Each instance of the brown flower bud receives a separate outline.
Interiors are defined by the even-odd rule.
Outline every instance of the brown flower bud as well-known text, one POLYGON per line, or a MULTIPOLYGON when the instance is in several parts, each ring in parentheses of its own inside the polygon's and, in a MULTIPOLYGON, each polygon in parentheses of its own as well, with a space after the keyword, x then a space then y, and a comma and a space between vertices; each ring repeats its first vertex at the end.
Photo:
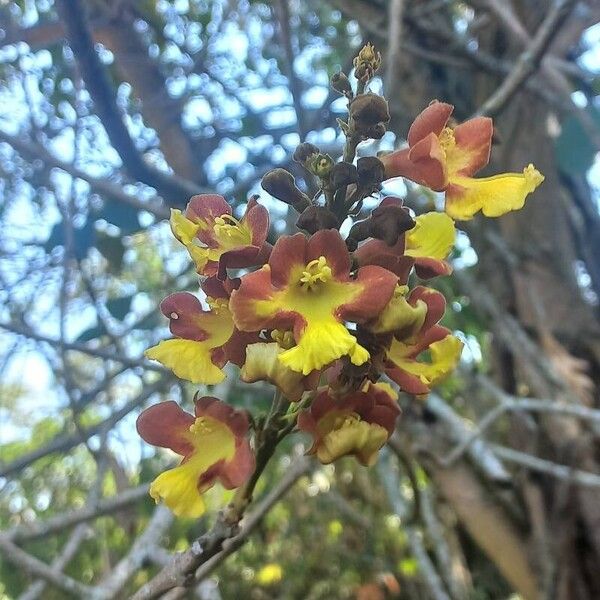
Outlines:
POLYGON ((371 156, 367 157, 362 157, 358 159, 357 166, 358 180, 361 186, 374 187, 378 186, 385 180, 385 168, 383 162, 376 157, 371 156))
POLYGON ((334 165, 331 171, 330 181, 334 191, 344 186, 350 185, 358 182, 358 175, 356 166, 350 163, 344 162, 339 162, 334 165))
POLYGON ((387 130, 386 125, 382 123, 378 123, 378 124, 372 127, 365 130, 363 134, 365 138, 377 140, 382 138, 385 134, 387 130))
POLYGON ((337 229, 339 225, 339 221, 335 215, 325 207, 314 205, 309 205, 302 213, 298 219, 296 225, 300 228, 311 234, 313 234, 322 229, 337 229))
POLYGON ((351 85, 349 80, 345 73, 341 72, 333 74, 330 79, 330 83, 333 89, 343 95, 347 97, 352 97, 353 93, 351 85))
POLYGON ((371 93, 366 94, 362 94, 353 99, 349 108, 351 120, 353 121, 356 131, 364 137, 367 138, 374 134, 380 137, 385 131, 385 124, 389 122, 390 118, 389 110, 387 101, 381 96, 371 93))
POLYGON ((281 168, 277 168, 270 171, 263 176, 261 183, 262 188, 271 195, 285 203, 291 205, 299 212, 303 211, 310 203, 310 199, 295 184, 295 180, 292 174, 286 170, 281 168))
POLYGON ((312 155, 320 153, 320 149, 313 144, 305 142, 298 145, 294 152, 293 157, 294 161, 304 165, 309 159, 312 155))
POLYGON ((355 250, 358 245, 358 242, 362 241, 372 236, 372 224, 370 216, 369 218, 357 222, 352 226, 346 239, 346 243, 350 251, 355 250))
POLYGON ((376 50, 374 46, 369 43, 367 43, 360 51, 357 57, 354 58, 353 64, 355 68, 355 75, 359 80, 366 81, 372 78, 381 65, 381 54, 376 50))
POLYGON ((398 240, 401 235, 415 226, 415 222, 410 215, 407 209, 399 204, 388 204, 390 205, 379 206, 373 210, 370 218, 371 222, 371 236, 382 240, 389 246, 393 246, 398 240))

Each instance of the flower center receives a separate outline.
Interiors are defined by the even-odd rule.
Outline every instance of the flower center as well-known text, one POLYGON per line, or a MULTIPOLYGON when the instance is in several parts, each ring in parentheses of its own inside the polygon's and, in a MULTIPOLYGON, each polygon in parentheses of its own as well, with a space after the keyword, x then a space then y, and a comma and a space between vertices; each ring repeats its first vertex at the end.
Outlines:
POLYGON ((456 143, 453 129, 449 127, 445 127, 442 131, 439 136, 439 141, 442 148, 445 152, 453 149, 456 143))
POLYGON ((353 427, 362 420, 357 413, 353 412, 351 413, 343 414, 338 416, 335 420, 333 429, 336 430, 353 427))
POLYGON ((320 283, 324 283, 328 281, 332 278, 332 272, 324 256, 320 256, 319 258, 309 262, 305 267, 299 280, 299 282, 302 288, 310 291, 320 283))
POLYGON ((195 435, 204 435, 209 434, 213 432, 212 428, 204 417, 197 417, 194 422, 189 428, 190 432, 195 435))
POLYGON ((252 240, 251 232, 234 217, 228 214, 224 214, 219 217, 215 218, 213 228, 215 236, 222 245, 228 247, 236 247, 251 244, 252 240))
POLYGON ((218 313, 229 307, 229 303, 228 299, 222 298, 218 298, 206 297, 206 301, 209 307, 213 312, 218 313))

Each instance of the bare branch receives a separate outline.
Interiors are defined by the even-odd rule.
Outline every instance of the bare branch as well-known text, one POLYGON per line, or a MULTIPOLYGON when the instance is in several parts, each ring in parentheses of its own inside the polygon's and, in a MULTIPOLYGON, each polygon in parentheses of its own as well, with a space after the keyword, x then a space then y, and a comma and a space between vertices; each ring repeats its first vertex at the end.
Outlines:
POLYGON ((142 201, 136 196, 125 193, 120 185, 112 183, 105 178, 92 176, 71 164, 56 157, 44 147, 37 143, 25 140, 16 135, 12 135, 0 130, 0 141, 4 141, 20 153, 32 158, 41 159, 47 168, 59 168, 74 177, 87 182, 94 192, 102 196, 108 197, 141 210, 147 211, 159 219, 165 219, 169 217, 169 209, 159 202, 158 198, 142 201))
POLYGON ((114 514, 146 497, 148 493, 149 485, 145 484, 125 491, 115 496, 101 500, 95 505, 88 506, 79 510, 66 512, 52 517, 44 521, 39 521, 17 526, 9 530, 5 534, 9 539, 20 542, 47 536, 61 532, 70 527, 109 514, 114 514))
POLYGON ((84 16, 84 8, 80 0, 60 0, 56 5, 65 24, 68 42, 80 67, 82 77, 93 100, 98 114, 113 146, 120 156, 127 171, 134 177, 155 188, 173 204, 182 204, 189 196, 202 192, 195 184, 177 176, 159 171, 146 164, 123 122, 108 75, 96 52, 92 36, 84 16))
POLYGON ((13 543, 5 535, 0 535, 0 550, 5 556, 6 560, 38 577, 42 578, 52 584, 59 589, 89 600, 100 600, 102 597, 92 588, 83 584, 68 576, 52 568, 43 562, 24 551, 13 543))
POLYGON ((576 0, 560 0, 554 3, 535 35, 527 49, 521 54, 510 73, 497 89, 483 104, 476 112, 476 116, 494 116, 500 112, 524 83, 527 78, 537 69, 543 56, 562 25, 576 4, 576 0))
POLYGON ((20 456, 12 462, 5 465, 0 465, 0 477, 5 477, 19 471, 39 459, 53 453, 67 451, 95 435, 112 428, 123 418, 154 394, 164 389, 171 382, 170 378, 164 377, 152 384, 144 386, 143 392, 128 402, 122 407, 114 412, 108 417, 99 423, 84 430, 83 440, 79 432, 72 434, 59 435, 42 447, 20 456))
POLYGON ((532 470, 548 474, 558 479, 567 481, 575 485, 590 487, 600 487, 600 475, 562 465, 543 459, 506 447, 494 444, 489 444, 490 448, 502 459, 522 466, 532 470))

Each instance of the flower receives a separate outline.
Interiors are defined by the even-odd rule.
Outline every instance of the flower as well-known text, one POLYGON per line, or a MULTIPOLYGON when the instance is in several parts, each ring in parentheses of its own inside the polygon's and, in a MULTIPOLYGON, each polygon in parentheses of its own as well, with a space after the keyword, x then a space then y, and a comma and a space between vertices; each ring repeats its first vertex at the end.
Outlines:
POLYGON ((360 345, 343 323, 349 321, 360 323, 374 318, 390 299, 398 279, 394 274, 378 266, 369 266, 359 269, 355 279, 350 276, 351 263, 349 253, 338 230, 321 230, 308 239, 302 234, 281 237, 275 244, 267 265, 256 271, 242 277, 240 287, 232 293, 230 306, 236 326, 243 331, 256 331, 262 329, 292 330, 296 345, 279 354, 278 360, 291 369, 306 375, 343 356, 349 356, 352 364, 361 365, 369 359, 369 352, 360 345))
POLYGON ((179 466, 161 473, 151 484, 149 493, 157 502, 161 500, 178 516, 197 518, 204 513, 205 507, 202 494, 214 485, 217 480, 227 489, 237 488, 246 482, 255 469, 255 460, 248 441, 245 437, 248 430, 248 421, 245 413, 234 409, 213 397, 203 397, 195 400, 195 416, 184 411, 173 401, 161 402, 145 410, 139 415, 136 425, 139 435, 149 444, 170 449, 184 458, 179 466))
POLYGON ((214 194, 203 194, 192 197, 184 214, 175 208, 171 212, 171 228, 175 236, 188 250, 195 264, 199 274, 210 276, 217 274, 222 280, 226 275, 226 269, 246 267, 262 264, 268 256, 270 245, 266 241, 269 225, 268 211, 253 199, 248 202, 244 217, 240 220, 233 217, 231 207, 222 196, 214 194))
POLYGON ((397 395, 388 384, 367 382, 360 390, 337 397, 327 388, 317 395, 308 410, 301 412, 298 418, 298 428, 312 435, 314 443, 308 453, 315 454, 321 463, 328 464, 345 455, 354 455, 364 466, 370 466, 376 461, 377 453, 393 433, 396 419, 400 412, 397 402, 397 395))
POLYGON ((405 340, 413 337, 423 330, 438 322, 444 314, 446 304, 444 296, 436 290, 422 286, 417 286, 407 295, 409 287, 398 285, 391 300, 375 320, 365 325, 368 330, 376 334, 394 333, 397 338, 405 340))
POLYGON ((236 331, 228 305, 228 295, 224 284, 214 277, 206 280, 202 287, 210 295, 206 298, 211 310, 204 310, 198 298, 189 292, 180 292, 172 294, 163 300, 160 306, 162 312, 169 320, 170 331, 177 339, 164 340, 144 353, 147 357, 158 361, 170 369, 179 377, 193 382, 210 385, 219 383, 226 378, 222 368, 228 361, 240 365, 245 360, 245 351, 247 344, 258 340, 257 334, 236 331))
POLYGON ((375 319, 363 326, 370 332, 376 335, 384 349, 383 364, 386 374, 406 392, 414 394, 427 394, 433 386, 439 383, 456 367, 462 351, 463 343, 446 328, 438 324, 445 311, 446 302, 444 296, 436 290, 422 286, 417 286, 408 294, 408 286, 397 285, 393 298, 375 319))
POLYGON ((382 158, 388 178, 402 176, 435 190, 446 192, 446 213, 455 219, 470 220, 480 209, 485 216, 496 217, 523 207, 526 197, 542 183, 545 178, 530 164, 520 173, 505 173, 489 177, 476 179, 472 176, 489 163, 493 130, 492 119, 485 117, 475 117, 453 128, 447 125, 453 110, 453 105, 434 101, 414 121, 408 133, 408 148, 395 151, 382 158))
MULTIPOLYGON (((451 273, 451 267, 445 260, 454 245, 456 234, 454 222, 449 216, 443 213, 429 212, 416 217, 414 227, 398 237, 398 241, 392 246, 387 245, 383 240, 371 239, 360 245, 354 254, 355 258, 360 266, 372 264, 383 266, 397 275, 402 282, 406 282, 413 265, 418 276, 425 279, 440 275, 447 275, 451 273)), ((402 201, 395 198, 386 198, 381 204, 401 206, 402 201)))

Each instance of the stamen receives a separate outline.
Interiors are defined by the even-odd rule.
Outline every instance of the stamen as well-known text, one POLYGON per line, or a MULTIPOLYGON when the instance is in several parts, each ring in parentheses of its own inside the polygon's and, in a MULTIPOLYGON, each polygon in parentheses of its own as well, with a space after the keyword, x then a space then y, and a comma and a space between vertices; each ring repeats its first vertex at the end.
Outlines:
POLYGON ((276 329, 271 332, 271 337, 281 348, 286 349, 290 349, 296 345, 294 337, 292 331, 287 330, 280 330, 276 329))
POLYGON ((222 298, 217 298, 207 297, 206 301, 210 309, 217 313, 223 310, 228 308, 229 304, 229 300, 222 298))
POLYGON ((442 130, 439 137, 440 144, 445 151, 455 146, 455 139, 454 132, 452 128, 447 127, 442 130))
POLYGON ((332 273, 331 269, 327 264, 326 258, 323 256, 318 257, 320 258, 311 261, 307 264, 300 278, 299 282, 305 289, 310 290, 319 283, 324 283, 328 281, 332 278, 332 273))
POLYGON ((196 418, 194 423, 190 426, 189 430, 193 435, 207 434, 212 432, 212 428, 208 425, 207 420, 203 417, 196 418))
POLYGON ((222 245, 229 246, 245 245, 251 243, 252 236, 247 227, 243 226, 241 222, 230 214, 224 214, 214 219, 213 231, 215 236, 222 245))

